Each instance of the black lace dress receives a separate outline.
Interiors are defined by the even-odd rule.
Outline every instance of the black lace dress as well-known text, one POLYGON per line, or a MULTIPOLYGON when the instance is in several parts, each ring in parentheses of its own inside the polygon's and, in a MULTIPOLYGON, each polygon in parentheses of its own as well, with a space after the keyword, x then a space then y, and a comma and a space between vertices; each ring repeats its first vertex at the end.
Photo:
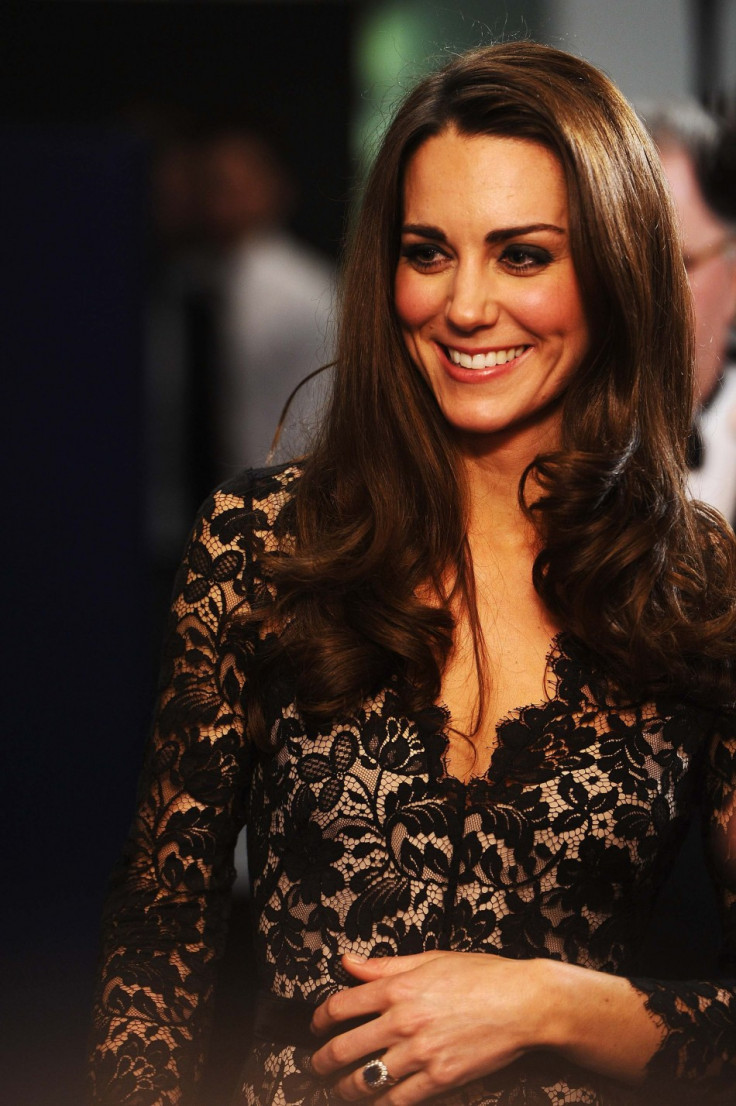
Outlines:
MULTIPOLYGON (((736 949, 736 728, 732 716, 669 699, 616 710, 596 688, 595 669, 570 636, 558 636, 550 660, 557 688, 547 701, 521 708, 501 723, 489 772, 465 785, 445 773, 443 762, 445 714, 437 707, 419 725, 402 717, 391 685, 330 729, 306 729, 286 685, 271 687, 265 709, 279 748, 268 756, 248 744, 241 717, 249 651, 260 645, 233 631, 233 613, 248 607, 263 587, 257 560, 262 549, 289 549, 286 505, 297 471, 286 468, 242 476, 216 493, 204 506, 177 582, 157 719, 143 774, 138 811, 123 862, 116 873, 106 912, 102 969, 95 1013, 94 1101, 105 1106, 189 1103, 202 1061, 217 956, 224 942, 235 836, 247 819, 260 989, 285 1001, 283 1030, 272 1014, 246 1055, 234 1102, 323 1106, 337 1100, 308 1069, 309 1043, 291 1035, 289 1016, 349 983, 338 962, 344 951, 386 956, 439 948, 495 952, 519 958, 550 957, 629 977, 646 916, 698 802, 704 804, 714 870, 723 894, 726 939, 736 949)), ((537 1106, 736 1102, 736 981, 665 983, 636 978, 649 1010, 665 1031, 647 1083, 637 1090, 586 1072, 551 1054, 528 1059, 444 1099, 453 1105, 537 1106)))

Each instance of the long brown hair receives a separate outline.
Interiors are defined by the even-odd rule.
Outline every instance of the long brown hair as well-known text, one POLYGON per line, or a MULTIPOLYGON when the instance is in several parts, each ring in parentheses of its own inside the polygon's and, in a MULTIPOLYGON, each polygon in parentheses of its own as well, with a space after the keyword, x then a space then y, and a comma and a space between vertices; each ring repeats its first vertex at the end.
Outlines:
POLYGON ((570 244, 592 337, 591 353, 568 386, 564 400, 561 450, 535 460, 537 501, 522 504, 537 524, 544 544, 534 567, 534 583, 555 618, 601 657, 612 682, 627 693, 651 693, 676 688, 721 699, 733 696, 732 659, 736 651, 733 538, 716 515, 687 502, 684 448, 691 419, 693 355, 690 299, 673 214, 655 150, 629 105, 605 75, 578 58, 537 43, 517 42, 471 50, 421 82, 406 98, 381 144, 346 251, 334 387, 325 422, 299 482, 294 505, 294 555, 265 560, 279 598, 260 614, 283 628, 272 651, 262 654, 254 678, 251 722, 262 736, 259 699, 274 670, 288 663, 295 681, 298 707, 306 717, 323 722, 355 707, 389 680, 395 681, 407 713, 415 716, 439 696, 442 670, 452 643, 451 599, 461 599, 479 636, 472 568, 466 541, 466 500, 461 467, 450 430, 404 345, 392 302, 399 249, 403 176, 407 162, 422 142, 451 125, 464 135, 507 135, 541 143, 556 155, 564 171, 569 196, 570 244), (442 580, 456 580, 454 596, 445 595, 442 580), (422 600, 428 587, 436 602, 422 600))

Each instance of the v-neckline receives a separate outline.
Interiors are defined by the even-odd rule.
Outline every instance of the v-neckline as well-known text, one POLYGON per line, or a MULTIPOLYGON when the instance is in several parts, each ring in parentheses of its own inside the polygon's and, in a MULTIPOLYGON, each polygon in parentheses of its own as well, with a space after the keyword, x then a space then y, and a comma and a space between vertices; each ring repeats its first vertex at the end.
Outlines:
POLYGON ((555 670, 560 657, 568 655, 563 645, 566 635, 565 630, 560 630, 551 638, 545 659, 545 688, 549 680, 554 685, 543 699, 513 707, 500 716, 495 725, 495 740, 485 769, 480 772, 473 772, 464 779, 447 770, 447 755, 449 751, 452 715, 448 707, 442 701, 436 704, 437 709, 443 714, 443 723, 439 731, 444 741, 444 748, 440 754, 441 773, 440 778, 456 786, 469 787, 475 783, 487 781, 492 778, 494 764, 504 746, 503 735, 510 725, 517 723, 524 724, 524 715, 533 711, 545 711, 559 701, 560 675, 555 670))

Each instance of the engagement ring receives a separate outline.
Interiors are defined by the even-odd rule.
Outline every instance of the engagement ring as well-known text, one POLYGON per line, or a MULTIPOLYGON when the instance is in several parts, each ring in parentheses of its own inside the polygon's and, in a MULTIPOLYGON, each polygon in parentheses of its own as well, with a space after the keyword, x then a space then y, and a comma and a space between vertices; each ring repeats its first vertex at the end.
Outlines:
POLYGON ((362 1070, 362 1074, 365 1084, 372 1090, 377 1090, 394 1085, 399 1081, 390 1075, 384 1062, 379 1059, 374 1059, 365 1064, 362 1070))

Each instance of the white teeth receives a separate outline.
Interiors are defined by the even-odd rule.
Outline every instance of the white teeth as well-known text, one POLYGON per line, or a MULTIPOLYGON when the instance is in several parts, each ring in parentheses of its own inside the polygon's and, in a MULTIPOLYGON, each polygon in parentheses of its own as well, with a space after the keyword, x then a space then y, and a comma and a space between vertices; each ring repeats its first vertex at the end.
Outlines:
POLYGON ((521 355, 526 347, 520 346, 509 349, 471 355, 448 347, 448 354, 453 363, 467 369, 479 369, 496 367, 498 365, 503 365, 521 355))

